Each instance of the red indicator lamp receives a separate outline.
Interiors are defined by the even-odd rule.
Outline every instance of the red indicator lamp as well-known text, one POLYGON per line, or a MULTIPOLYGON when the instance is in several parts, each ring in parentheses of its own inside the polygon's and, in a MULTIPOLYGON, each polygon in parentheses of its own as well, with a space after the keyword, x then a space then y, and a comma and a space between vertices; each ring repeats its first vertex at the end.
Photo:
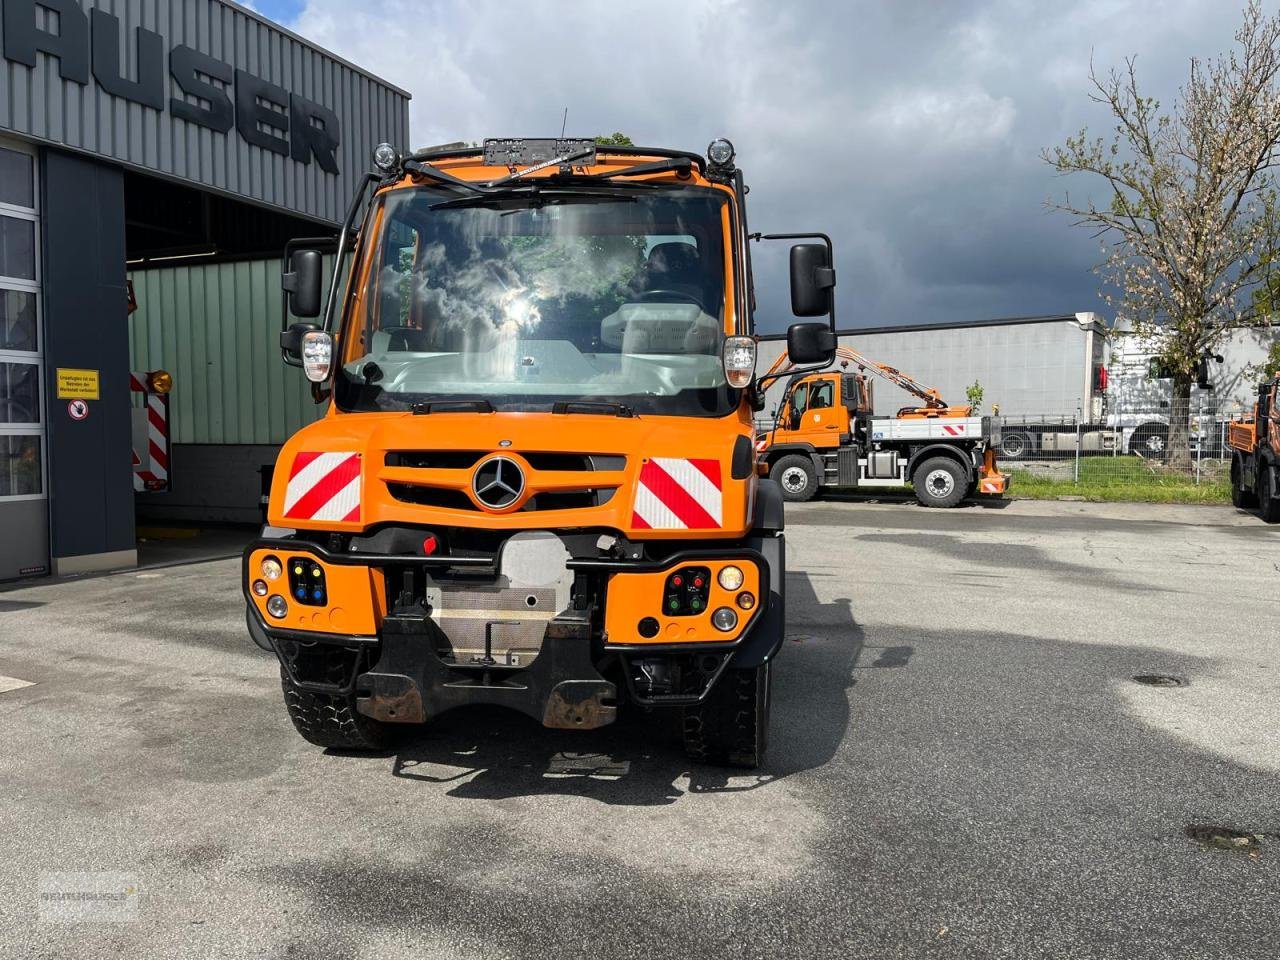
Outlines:
POLYGON ((424 540, 422 544, 423 552, 425 556, 433 556, 439 548, 439 543, 438 538, 434 535, 428 535, 424 540))

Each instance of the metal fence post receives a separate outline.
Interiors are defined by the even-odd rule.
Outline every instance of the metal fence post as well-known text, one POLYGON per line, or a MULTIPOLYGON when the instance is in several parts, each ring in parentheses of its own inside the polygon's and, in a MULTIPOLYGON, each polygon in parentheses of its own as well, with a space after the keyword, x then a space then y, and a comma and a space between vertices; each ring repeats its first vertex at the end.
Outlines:
POLYGON ((1074 474, 1075 478, 1074 482, 1078 485, 1080 481, 1080 465, 1082 440, 1081 431, 1081 424, 1082 408, 1078 406, 1076 412, 1076 426, 1075 463, 1074 474))
POLYGON ((1197 425, 1197 450, 1195 472, 1195 484, 1199 485, 1201 481, 1201 460, 1205 439, 1204 435, 1203 400, 1203 396, 1198 396, 1196 427, 1197 425))

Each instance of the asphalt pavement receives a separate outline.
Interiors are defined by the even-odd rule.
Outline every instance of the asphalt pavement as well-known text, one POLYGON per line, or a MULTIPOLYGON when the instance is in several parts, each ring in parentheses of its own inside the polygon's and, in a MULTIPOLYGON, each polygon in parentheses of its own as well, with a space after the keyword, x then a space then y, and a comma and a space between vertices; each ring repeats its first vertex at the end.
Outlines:
POLYGON ((1280 630, 1280 532, 1230 508, 1034 503, 935 511, 900 503, 818 502, 788 509, 789 633, 778 663, 769 764, 750 776, 688 764, 674 724, 637 716, 593 733, 554 733, 520 717, 481 709, 446 715, 381 756, 326 753, 300 740, 284 715, 276 664, 246 639, 236 559, 184 563, 176 547, 156 569, 0 589, 0 676, 33 684, 0 691, 0 827, 0 955, 16 957, 541 958, 766 957, 1273 958, 1280 954, 1280 630), (1137 675, 1172 676, 1179 686, 1143 686, 1137 675), (84 894, 122 888, 124 899, 84 894))

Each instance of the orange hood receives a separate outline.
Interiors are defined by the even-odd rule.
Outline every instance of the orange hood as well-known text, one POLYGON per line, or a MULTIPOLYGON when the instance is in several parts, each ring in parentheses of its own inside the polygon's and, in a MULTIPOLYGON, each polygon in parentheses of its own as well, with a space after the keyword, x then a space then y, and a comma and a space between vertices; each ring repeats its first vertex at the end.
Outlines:
POLYGON ((721 419, 649 416, 627 418, 589 414, 506 413, 437 413, 422 415, 399 413, 333 414, 299 431, 285 444, 277 461, 269 505, 269 522, 281 527, 355 533, 385 523, 509 530, 529 529, 608 528, 635 539, 697 537, 701 539, 741 537, 748 529, 755 479, 749 465, 753 433, 750 424, 732 416, 721 419), (746 444, 746 478, 733 479, 734 451, 746 444))

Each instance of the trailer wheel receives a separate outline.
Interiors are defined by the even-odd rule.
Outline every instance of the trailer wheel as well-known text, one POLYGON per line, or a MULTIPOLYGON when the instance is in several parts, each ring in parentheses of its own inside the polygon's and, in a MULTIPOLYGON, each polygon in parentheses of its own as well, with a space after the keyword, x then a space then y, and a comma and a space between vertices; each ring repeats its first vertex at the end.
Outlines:
POLYGON ((1028 455, 1032 448, 1030 437, 1021 433, 1012 433, 1004 432, 998 449, 1001 458, 1013 460, 1020 459, 1028 455))
POLYGON ((354 696, 342 697, 312 693, 295 686, 282 666, 281 679, 287 712, 299 734, 307 741, 321 747, 354 750, 380 750, 391 740, 386 725, 357 712, 354 696))
POLYGON ((780 485, 785 501, 802 502, 812 499, 817 491, 817 478, 812 461, 808 456, 796 454, 788 454, 776 461, 770 471, 770 478, 780 485))
POLYGON ((968 485, 964 470, 958 463, 948 457, 936 457, 924 461, 914 472, 912 482, 916 497, 920 504, 926 507, 948 508, 957 506, 965 497, 968 485))
POLYGON ((690 759, 698 763, 754 769, 764 762, 771 703, 771 668, 768 662, 759 667, 747 669, 729 668, 701 704, 685 708, 683 716, 683 739, 686 752, 690 759))
POLYGON ((1243 470, 1239 458, 1232 459, 1231 472, 1231 498, 1234 507, 1242 509, 1249 509, 1258 506, 1258 499, 1255 491, 1246 490, 1244 486, 1243 470))
POLYGON ((1275 497, 1276 492, 1274 474, 1274 468, 1264 464, 1260 470, 1261 476, 1257 494, 1259 502, 1261 519, 1270 524, 1280 523, 1280 501, 1275 497))

